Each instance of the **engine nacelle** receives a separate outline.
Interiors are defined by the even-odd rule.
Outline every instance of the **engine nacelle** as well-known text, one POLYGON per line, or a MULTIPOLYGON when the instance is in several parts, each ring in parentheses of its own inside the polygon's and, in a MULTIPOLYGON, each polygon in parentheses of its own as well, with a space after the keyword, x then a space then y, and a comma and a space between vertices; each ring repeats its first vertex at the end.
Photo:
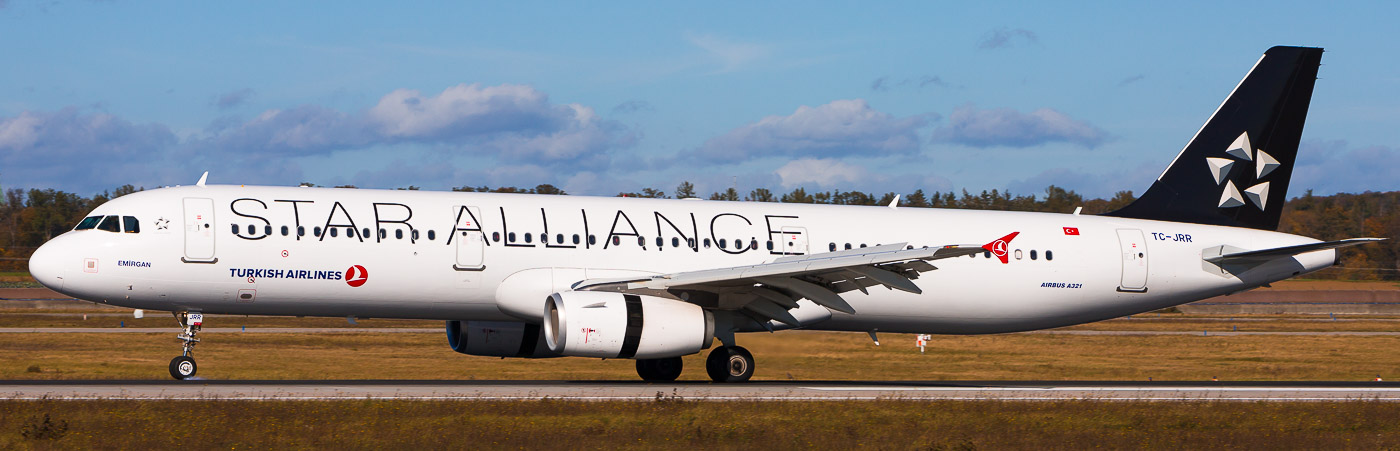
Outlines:
POLYGON ((544 314, 544 335, 550 351, 566 356, 649 359, 690 355, 709 347, 714 335, 714 322, 712 314, 693 304, 659 297, 611 292, 570 291, 552 294, 546 302, 544 314))
POLYGON ((446 327, 448 343, 454 351, 468 355, 502 357, 539 358, 560 357, 560 353, 552 352, 545 343, 541 326, 534 324, 514 322, 456 321, 447 321, 446 327))

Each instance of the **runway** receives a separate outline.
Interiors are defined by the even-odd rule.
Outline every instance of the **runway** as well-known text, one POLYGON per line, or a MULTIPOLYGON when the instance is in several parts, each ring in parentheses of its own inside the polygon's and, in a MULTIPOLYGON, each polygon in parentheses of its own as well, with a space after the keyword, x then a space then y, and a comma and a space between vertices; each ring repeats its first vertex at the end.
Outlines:
POLYGON ((812 381, 808 382, 762 381, 737 384, 717 384, 706 382, 651 383, 627 381, 460 381, 422 380, 248 381, 0 381, 0 400, 87 400, 110 399, 133 400, 432 400, 492 401, 513 400, 630 401, 747 401, 936 400, 1037 401, 1086 400, 1105 401, 1250 401, 1299 402, 1372 400, 1389 402, 1400 401, 1400 384, 1392 382, 1176 382, 1070 381, 812 381))

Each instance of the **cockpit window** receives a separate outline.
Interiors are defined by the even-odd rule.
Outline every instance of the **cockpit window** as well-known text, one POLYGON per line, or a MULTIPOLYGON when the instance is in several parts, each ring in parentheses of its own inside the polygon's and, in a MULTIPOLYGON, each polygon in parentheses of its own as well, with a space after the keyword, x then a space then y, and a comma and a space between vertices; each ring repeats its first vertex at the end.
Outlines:
POLYGON ((74 230, 86 230, 95 228, 100 221, 104 217, 100 216, 90 216, 85 218, 76 226, 74 230))
POLYGON ((96 229, 112 232, 120 232, 119 216, 115 215, 104 216, 101 222, 97 225, 96 229))
POLYGON ((140 231, 139 221, 136 217, 130 216, 122 216, 123 224, 123 228, 125 233, 139 233, 140 231))

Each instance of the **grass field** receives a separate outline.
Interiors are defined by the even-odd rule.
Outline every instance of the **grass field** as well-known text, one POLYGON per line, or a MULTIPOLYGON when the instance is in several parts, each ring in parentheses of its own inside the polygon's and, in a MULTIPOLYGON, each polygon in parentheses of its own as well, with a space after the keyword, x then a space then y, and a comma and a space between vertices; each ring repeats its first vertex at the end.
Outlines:
MULTIPOLYGON (((1223 380, 1369 380, 1378 375, 1388 379, 1400 378, 1400 336, 1076 336, 1025 334, 989 336, 935 336, 921 356, 909 335, 884 334, 879 348, 861 333, 782 332, 743 335, 739 343, 752 351, 758 362, 755 380, 1206 380, 1217 377, 1223 380)), ((531 360, 465 356, 451 351, 440 333, 331 333, 303 334, 205 333, 196 353, 202 377, 213 379, 454 379, 635 380, 633 361, 572 358, 531 360)), ((77 334, 4 334, 0 339, 0 379, 167 379, 167 362, 179 351, 173 327, 169 333, 77 334)), ((686 357, 683 380, 704 380, 703 353, 686 357)))
POLYGON ((1080 401, 1039 402, 887 401, 845 402, 699 402, 679 400, 648 402, 569 402, 544 400, 520 402, 348 401, 0 401, 0 449, 234 449, 245 448, 436 449, 480 448, 495 449, 697 449, 797 449, 919 449, 952 450, 1019 448, 1054 449, 1125 448, 1168 449, 1382 449, 1400 446, 1400 404, 1371 402, 1319 403, 1230 403, 1226 402, 1132 403, 1080 401))

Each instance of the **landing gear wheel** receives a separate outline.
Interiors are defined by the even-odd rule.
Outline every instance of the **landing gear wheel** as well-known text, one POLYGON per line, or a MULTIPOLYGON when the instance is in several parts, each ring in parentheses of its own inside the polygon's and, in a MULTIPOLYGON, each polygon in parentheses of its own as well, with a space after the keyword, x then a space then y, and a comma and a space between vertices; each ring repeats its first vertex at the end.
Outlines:
POLYGON ((681 357, 654 359, 639 359, 635 362, 638 374, 642 379, 651 382, 671 382, 676 380, 682 372, 683 368, 683 362, 681 357))
POLYGON ((177 356, 171 360, 169 367, 170 374, 176 379, 183 380, 193 377, 197 371, 197 366, 193 358, 188 356, 177 356))
POLYGON ((706 360, 706 371, 714 382, 746 382, 753 376, 755 365, 753 357, 745 348, 737 346, 723 346, 716 349, 710 353, 706 360))

